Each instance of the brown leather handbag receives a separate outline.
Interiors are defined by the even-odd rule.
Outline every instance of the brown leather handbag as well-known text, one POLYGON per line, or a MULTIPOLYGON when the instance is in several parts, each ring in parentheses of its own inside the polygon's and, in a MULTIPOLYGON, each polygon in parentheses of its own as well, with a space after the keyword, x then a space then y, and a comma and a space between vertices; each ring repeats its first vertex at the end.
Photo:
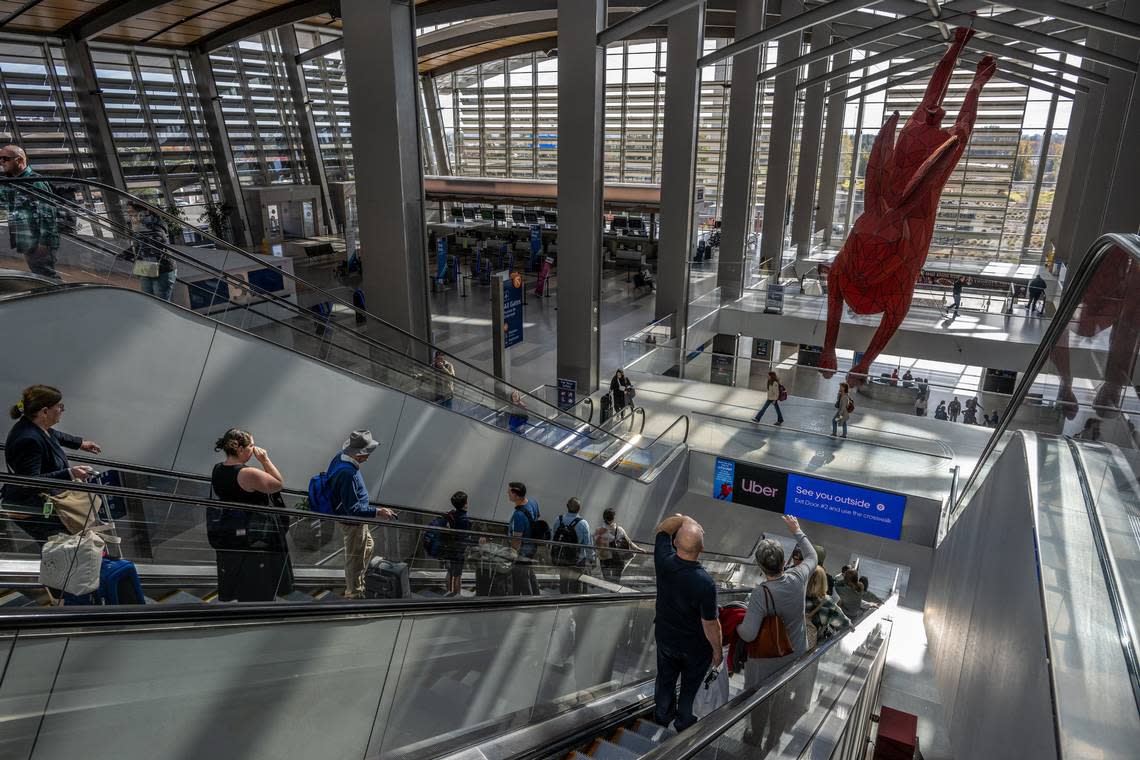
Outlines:
POLYGON ((763 620, 757 636, 748 646, 748 655, 749 659, 760 658, 779 658, 793 653, 793 648, 785 626, 777 613, 772 594, 769 588, 762 584, 769 613, 763 620))

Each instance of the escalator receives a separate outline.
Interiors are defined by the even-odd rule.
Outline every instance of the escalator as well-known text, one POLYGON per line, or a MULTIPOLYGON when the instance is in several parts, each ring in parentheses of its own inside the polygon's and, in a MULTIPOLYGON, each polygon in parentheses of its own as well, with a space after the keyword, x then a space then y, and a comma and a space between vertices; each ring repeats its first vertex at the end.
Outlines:
MULTIPOLYGON (((450 355, 453 376, 430 363, 435 348, 400 329, 381 321, 353 301, 352 289, 327 266, 308 266, 308 261, 257 255, 242 251, 133 196, 93 181, 0 179, 0 194, 19 194, 54 209, 64 242, 59 251, 59 269, 66 283, 139 290, 142 278, 133 272, 138 256, 163 256, 176 264, 177 282, 173 300, 188 311, 238 329, 307 356, 422 399, 443 403, 448 409, 497 427, 508 427, 509 418, 520 411, 513 399, 520 399, 529 423, 511 430, 551 449, 646 480, 679 450, 686 427, 681 424, 653 442, 599 427, 561 408, 547 398, 518 389, 450 355), (141 207, 152 223, 145 229, 133 228, 124 220, 137 217, 141 207), (165 243, 155 229, 188 245, 165 243), (299 267, 319 283, 293 274, 299 267)), ((19 256, 0 260, 0 264, 16 269, 27 266, 19 256)), ((82 306, 66 303, 60 310, 75 315, 82 306)))
MULTIPOLYGON (((305 495, 289 489, 281 493, 281 506, 253 507, 209 499, 209 480, 201 476, 122 466, 103 472, 116 475, 112 482, 136 485, 72 484, 70 490, 97 495, 103 501, 99 520, 112 523, 121 542, 110 549, 113 555, 132 559, 138 568, 148 602, 168 604, 198 604, 216 601, 215 552, 206 540, 205 507, 220 507, 281 518, 290 526, 287 541, 292 564, 292 577, 277 594, 282 601, 342 601, 344 556, 339 527, 368 524, 375 543, 374 556, 408 565, 411 594, 418 599, 442 599, 446 593, 444 564, 426 551, 424 537, 429 530, 452 548, 452 556, 467 557, 459 596, 469 598, 489 591, 479 587, 481 572, 488 587, 508 594, 511 568, 501 557, 512 554, 505 524, 475 519, 470 532, 428 524, 439 514, 397 507, 397 520, 351 518, 297 510, 305 495)), ((651 554, 638 548, 606 550, 625 559, 623 574, 616 578, 600 566, 594 550, 578 568, 556 567, 550 558, 557 542, 534 541, 538 548, 532 565, 543 596, 558 596, 563 578, 571 576, 583 593, 605 594, 650 591, 655 587, 651 554)), ((51 601, 38 580, 40 547, 18 529, 18 521, 0 520, 0 607, 44 606, 51 601)), ((726 592, 740 587, 743 566, 736 558, 708 556, 709 572, 726 592)), ((0 474, 0 485, 6 483, 48 490, 59 482, 0 474)))

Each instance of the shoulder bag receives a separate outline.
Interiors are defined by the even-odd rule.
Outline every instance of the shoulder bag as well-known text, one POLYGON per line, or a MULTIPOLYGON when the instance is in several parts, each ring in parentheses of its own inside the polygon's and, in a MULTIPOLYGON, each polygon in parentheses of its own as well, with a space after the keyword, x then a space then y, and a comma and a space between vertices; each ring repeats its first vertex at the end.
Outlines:
POLYGON ((777 658, 792 654, 794 650, 785 626, 777 613, 772 594, 767 585, 762 584, 769 613, 763 620, 756 639, 748 644, 748 658, 777 658))

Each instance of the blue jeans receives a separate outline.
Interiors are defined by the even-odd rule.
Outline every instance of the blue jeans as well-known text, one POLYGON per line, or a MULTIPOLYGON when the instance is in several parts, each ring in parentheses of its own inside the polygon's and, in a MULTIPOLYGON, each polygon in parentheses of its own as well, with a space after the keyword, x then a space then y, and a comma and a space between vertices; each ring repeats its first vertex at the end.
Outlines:
POLYGON ((146 293, 167 301, 171 301, 176 278, 176 271, 172 270, 168 272, 161 273, 156 277, 140 277, 141 287, 142 292, 146 293))
POLYGON ((847 437, 848 428, 847 426, 847 418, 840 419, 838 411, 833 417, 832 422, 832 435, 836 435, 838 424, 841 422, 843 429, 843 437, 847 437))
POLYGON ((711 649, 706 646, 702 652, 676 649, 657 643, 657 675, 655 685, 655 698, 656 704, 654 720, 665 727, 675 715, 675 728, 679 733, 697 721, 693 713, 693 703, 702 681, 712 662, 711 649), (679 677, 681 682, 679 699, 676 694, 676 685, 679 677))
POLYGON ((779 402, 774 400, 768 400, 759 411, 754 418, 755 421, 760 421, 763 417, 763 416, 770 407, 774 406, 777 414, 778 422, 782 423, 783 419, 782 412, 779 405, 779 402))

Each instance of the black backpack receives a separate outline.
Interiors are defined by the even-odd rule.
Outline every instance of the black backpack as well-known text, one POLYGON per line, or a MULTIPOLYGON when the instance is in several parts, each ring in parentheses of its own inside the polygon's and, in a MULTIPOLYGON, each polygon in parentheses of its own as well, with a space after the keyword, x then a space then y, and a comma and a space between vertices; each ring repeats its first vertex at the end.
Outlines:
POLYGON ((553 540, 558 543, 551 548, 551 560, 554 565, 565 566, 576 565, 579 557, 579 551, 576 547, 579 543, 575 528, 582 518, 574 518, 568 525, 559 518, 558 527, 554 533, 553 540))

